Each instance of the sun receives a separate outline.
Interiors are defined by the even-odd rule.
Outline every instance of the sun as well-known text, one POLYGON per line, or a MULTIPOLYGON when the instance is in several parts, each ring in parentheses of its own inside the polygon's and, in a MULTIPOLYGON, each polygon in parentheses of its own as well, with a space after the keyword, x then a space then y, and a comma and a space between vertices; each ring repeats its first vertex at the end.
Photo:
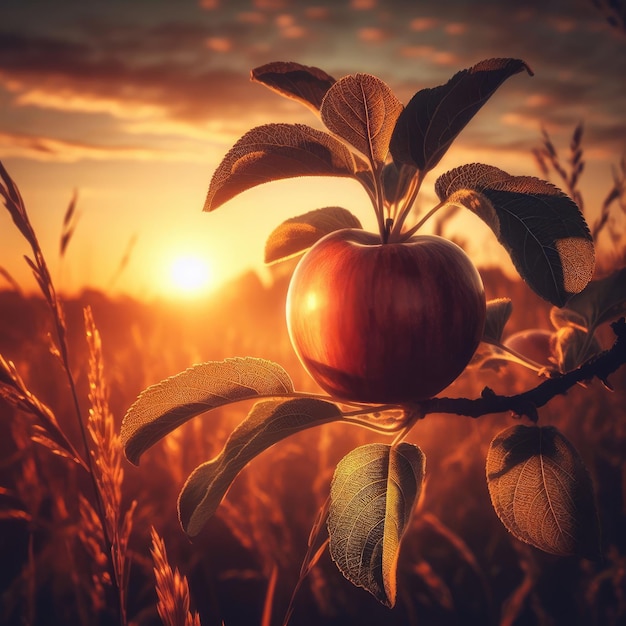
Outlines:
POLYGON ((213 271, 210 262, 205 258, 195 255, 181 255, 174 258, 169 269, 169 279, 171 291, 177 295, 192 296, 198 296, 209 291, 213 285, 214 279, 213 271))

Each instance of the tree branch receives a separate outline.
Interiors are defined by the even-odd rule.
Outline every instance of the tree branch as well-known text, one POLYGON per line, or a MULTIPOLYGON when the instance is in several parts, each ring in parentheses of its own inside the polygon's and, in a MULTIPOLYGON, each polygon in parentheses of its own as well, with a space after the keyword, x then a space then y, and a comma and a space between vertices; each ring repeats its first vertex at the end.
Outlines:
POLYGON ((576 369, 562 375, 546 380, 534 388, 513 396, 499 396, 488 387, 483 390, 480 398, 470 400, 466 398, 434 398, 417 403, 417 409, 422 416, 431 413, 441 413, 454 414, 477 418, 483 415, 510 411, 519 416, 527 416, 533 423, 538 421, 537 409, 546 404, 554 397, 565 393, 576 384, 598 378, 610 389, 608 377, 626 362, 626 320, 622 318, 611 324, 616 337, 614 345, 609 349, 595 356, 576 369))

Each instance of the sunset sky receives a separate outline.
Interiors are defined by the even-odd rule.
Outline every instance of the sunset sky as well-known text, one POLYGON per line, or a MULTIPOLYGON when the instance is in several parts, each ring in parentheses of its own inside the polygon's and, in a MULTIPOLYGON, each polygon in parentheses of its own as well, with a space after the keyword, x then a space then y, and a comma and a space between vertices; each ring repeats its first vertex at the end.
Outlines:
MULTIPOLYGON (((375 217, 360 186, 350 180, 310 178, 255 187, 209 215, 201 211, 211 175, 224 154, 241 135, 255 125, 273 122, 298 122, 320 126, 311 111, 248 80, 251 68, 280 59, 320 67, 335 77, 358 72, 373 73, 388 83, 405 104, 418 89, 443 84, 456 72, 489 57, 516 57, 528 62, 536 76, 520 74, 509 79, 459 137, 425 185, 424 206, 432 199, 432 184, 439 173, 466 162, 487 162, 515 174, 540 175, 530 150, 541 144, 541 126, 545 127, 565 157, 573 128, 583 120, 586 167, 582 185, 590 208, 599 205, 611 182, 611 166, 618 163, 626 147, 626 36, 611 27, 590 0, 545 0, 513 2, 452 0, 320 0, 309 2, 264 0, 0 0, 0 159, 19 185, 59 290, 73 292, 87 286, 149 299, 172 291, 171 273, 184 255, 203 258, 211 269, 211 286, 250 268, 261 268, 266 235, 284 219, 320 207, 337 204, 352 210, 368 228, 375 226, 375 217), (58 258, 63 216, 75 189, 78 194, 78 225, 62 262, 58 258), (133 246, 127 267, 117 279, 116 273, 129 246, 133 246)), ((22 256, 28 250, 4 209, 0 214, 0 265, 28 292, 34 285, 22 256)), ((471 235, 468 251, 478 264, 501 263, 499 246, 471 215, 458 223, 466 238, 471 235)), ((9 286, 0 275, 0 288, 9 286)))

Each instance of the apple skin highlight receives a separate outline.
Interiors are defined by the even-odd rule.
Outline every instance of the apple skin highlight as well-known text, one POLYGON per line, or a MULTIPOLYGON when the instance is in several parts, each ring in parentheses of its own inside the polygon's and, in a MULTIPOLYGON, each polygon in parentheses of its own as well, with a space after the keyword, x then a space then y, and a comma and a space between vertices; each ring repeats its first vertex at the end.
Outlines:
POLYGON ((482 337, 486 306, 483 284, 479 273, 462 249, 448 240, 435 236, 415 236, 406 242, 382 244, 379 235, 356 229, 345 229, 331 233, 316 243, 301 259, 292 277, 287 298, 287 324, 292 344, 302 364, 316 382, 332 396, 339 399, 382 404, 411 402, 433 397, 458 377, 472 357, 482 337))

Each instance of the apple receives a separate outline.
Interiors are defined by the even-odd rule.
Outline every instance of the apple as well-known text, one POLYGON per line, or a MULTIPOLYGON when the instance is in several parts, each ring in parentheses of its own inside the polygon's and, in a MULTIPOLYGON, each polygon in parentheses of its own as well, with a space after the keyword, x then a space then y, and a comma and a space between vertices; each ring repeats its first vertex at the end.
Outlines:
POLYGON ((370 403, 405 403, 433 397, 455 380, 469 362, 481 339, 485 320, 486 301, 481 277, 463 250, 447 239, 426 235, 415 236, 404 242, 382 243, 380 236, 358 229, 343 229, 332 233, 319 240, 300 260, 291 279, 287 297, 287 323, 291 341, 300 360, 313 379, 332 396, 339 399, 370 403))
POLYGON ((504 342, 505 346, 540 365, 547 367, 554 367, 554 363, 551 359, 553 353, 552 346, 554 339, 554 333, 547 330, 534 328, 532 329, 527 329, 516 332, 507 337, 504 342))

